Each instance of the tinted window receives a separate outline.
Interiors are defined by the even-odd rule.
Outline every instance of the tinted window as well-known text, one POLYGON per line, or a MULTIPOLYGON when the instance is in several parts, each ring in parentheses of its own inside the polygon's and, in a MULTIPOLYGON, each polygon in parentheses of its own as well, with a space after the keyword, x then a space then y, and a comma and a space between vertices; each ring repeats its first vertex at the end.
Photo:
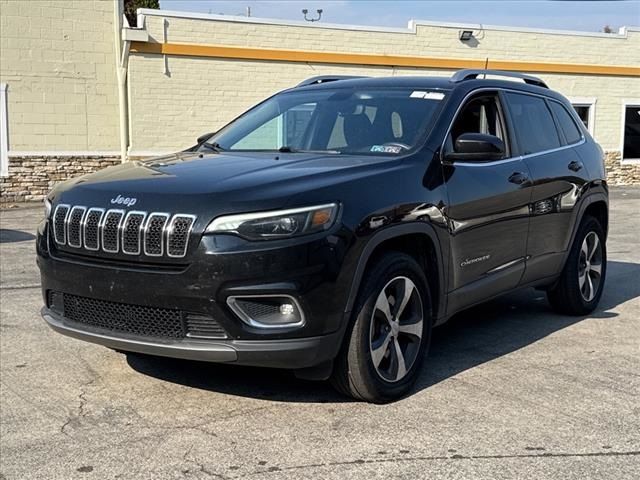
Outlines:
POLYGON ((553 119, 544 99, 530 95, 507 93, 506 95, 509 103, 509 107, 520 146, 523 154, 531 154, 560 147, 560 140, 553 119))
POLYGON ((560 127, 563 132, 568 144, 572 144, 581 140, 582 134, 571 116, 565 108, 565 107, 554 101, 550 102, 551 107, 560 127))
POLYGON ((634 106, 626 106, 625 109, 624 137, 623 159, 640 159, 640 105, 636 105, 634 106))

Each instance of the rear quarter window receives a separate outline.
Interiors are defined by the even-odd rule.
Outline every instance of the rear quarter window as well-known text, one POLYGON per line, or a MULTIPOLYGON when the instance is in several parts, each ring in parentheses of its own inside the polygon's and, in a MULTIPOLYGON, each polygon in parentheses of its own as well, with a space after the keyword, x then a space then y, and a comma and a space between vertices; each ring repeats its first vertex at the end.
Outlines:
POLYGON ((557 102, 551 100, 550 105, 554 115, 555 116, 568 144, 573 144, 578 142, 582 139, 582 135, 573 118, 564 106, 557 102))
POLYGON ((560 140, 552 115, 543 98, 525 94, 507 93, 506 95, 516 135, 520 148, 522 154, 527 155, 545 151, 560 147, 560 140))

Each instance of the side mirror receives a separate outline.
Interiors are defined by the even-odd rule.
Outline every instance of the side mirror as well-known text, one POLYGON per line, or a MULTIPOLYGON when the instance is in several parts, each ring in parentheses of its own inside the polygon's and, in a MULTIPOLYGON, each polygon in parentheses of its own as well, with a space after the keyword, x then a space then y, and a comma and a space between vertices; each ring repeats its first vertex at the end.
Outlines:
POLYGON ((504 158, 506 148, 504 142, 499 138, 493 135, 477 133, 464 133, 457 138, 455 142, 454 151, 446 153, 444 157, 445 161, 452 163, 456 161, 485 161, 496 160, 504 158))
POLYGON ((215 134, 215 132, 209 132, 198 137, 197 140, 197 144, 200 144, 207 140, 215 134))

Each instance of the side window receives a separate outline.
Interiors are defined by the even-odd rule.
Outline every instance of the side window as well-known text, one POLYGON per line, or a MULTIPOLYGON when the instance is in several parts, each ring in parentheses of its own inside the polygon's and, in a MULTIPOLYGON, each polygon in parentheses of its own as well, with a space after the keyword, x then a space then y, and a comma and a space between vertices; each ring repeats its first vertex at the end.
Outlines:
POLYGON ((543 98, 524 94, 506 93, 509 109, 522 154, 532 154, 560 147, 560 139, 553 118, 543 98))
POLYGON ((491 135, 498 137, 508 146, 508 141, 505 126, 497 95, 483 95, 469 100, 458 114, 453 124, 447 139, 445 149, 452 152, 457 138, 461 135, 467 133, 479 133, 491 135))
POLYGON ((582 134, 571 116, 564 106, 559 103, 554 101, 550 101, 550 105, 553 112, 568 144, 573 144, 579 142, 582 138, 582 134))

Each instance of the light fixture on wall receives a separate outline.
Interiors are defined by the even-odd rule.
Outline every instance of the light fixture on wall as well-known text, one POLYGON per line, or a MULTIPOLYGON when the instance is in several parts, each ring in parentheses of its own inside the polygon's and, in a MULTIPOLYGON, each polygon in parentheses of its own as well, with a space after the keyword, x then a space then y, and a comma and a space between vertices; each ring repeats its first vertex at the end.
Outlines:
POLYGON ((321 19, 323 11, 322 9, 317 9, 316 11, 318 16, 314 18, 308 18, 307 15, 309 13, 308 9, 303 9, 302 12, 306 21, 313 22, 319 21, 321 19))
POLYGON ((465 42, 470 41, 473 37, 473 31, 471 30, 463 30, 459 32, 459 39, 460 41, 465 42))

